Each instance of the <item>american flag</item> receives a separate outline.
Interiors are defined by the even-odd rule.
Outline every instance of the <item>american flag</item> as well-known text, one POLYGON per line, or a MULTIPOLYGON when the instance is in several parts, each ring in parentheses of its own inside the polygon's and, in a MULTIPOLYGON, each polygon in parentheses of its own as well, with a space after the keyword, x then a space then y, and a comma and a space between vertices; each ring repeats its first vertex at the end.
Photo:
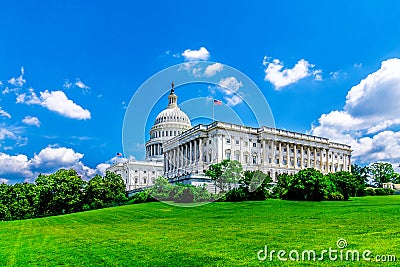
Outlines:
POLYGON ((222 105, 222 101, 220 100, 218 100, 214 99, 214 105, 222 105))
POLYGON ((117 157, 122 157, 122 153, 119 152, 115 155, 117 155, 117 157))

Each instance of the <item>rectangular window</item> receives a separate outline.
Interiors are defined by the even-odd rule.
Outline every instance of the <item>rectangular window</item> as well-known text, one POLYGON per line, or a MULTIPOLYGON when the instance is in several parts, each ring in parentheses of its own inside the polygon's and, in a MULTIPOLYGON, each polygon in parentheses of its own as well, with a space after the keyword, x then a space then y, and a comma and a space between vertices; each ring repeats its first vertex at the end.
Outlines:
POLYGON ((240 143, 240 141, 238 140, 236 140, 236 145, 239 145, 240 143))
POLYGON ((230 159, 231 155, 231 153, 230 152, 226 152, 226 159, 230 159))
POLYGON ((248 163, 248 155, 246 155, 244 156, 245 160, 245 163, 248 163))
POLYGON ((257 147, 257 144, 255 143, 253 143, 253 147, 257 147))
POLYGON ((230 139, 226 139, 226 143, 229 144, 230 144, 230 139))
POLYGON ((243 145, 247 147, 248 146, 248 142, 246 140, 244 143, 245 144, 243 145))

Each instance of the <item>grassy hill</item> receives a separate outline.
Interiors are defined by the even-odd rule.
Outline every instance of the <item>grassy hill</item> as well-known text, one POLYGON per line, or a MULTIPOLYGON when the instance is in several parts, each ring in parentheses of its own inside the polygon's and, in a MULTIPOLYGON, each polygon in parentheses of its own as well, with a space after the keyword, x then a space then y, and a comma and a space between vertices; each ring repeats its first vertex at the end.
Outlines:
MULTIPOLYGON (((33 265, 46 266, 64 265, 101 266, 229 266, 236 265, 255 266, 259 265, 276 266, 282 265, 275 252, 272 262, 268 259, 262 262, 257 259, 257 252, 267 245, 269 250, 299 250, 316 250, 319 258, 321 250, 337 249, 336 243, 339 238, 344 238, 349 245, 344 249, 363 251, 367 249, 379 255, 395 254, 398 258, 397 263, 384 263, 383 266, 397 266, 400 259, 400 196, 354 198, 345 202, 305 202, 270 200, 260 202, 214 203, 198 207, 186 208, 172 206, 162 203, 148 203, 117 207, 60 216, 19 221, 0 222, 0 266, 19 266, 33 265)), ((322 262, 302 261, 301 266, 368 266, 368 262, 330 261, 327 254, 322 262)), ((298 266, 299 262, 287 261, 285 265, 298 266)), ((371 266, 378 265, 374 261, 371 266)))

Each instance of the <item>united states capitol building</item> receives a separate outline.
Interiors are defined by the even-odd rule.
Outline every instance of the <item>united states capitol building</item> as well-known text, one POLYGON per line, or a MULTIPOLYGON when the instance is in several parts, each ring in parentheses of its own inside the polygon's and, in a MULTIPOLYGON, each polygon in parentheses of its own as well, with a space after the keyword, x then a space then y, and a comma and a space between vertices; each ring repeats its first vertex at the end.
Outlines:
POLYGON ((121 175, 126 184, 128 191, 152 186, 157 177, 162 176, 168 178, 171 183, 182 183, 196 185, 212 185, 212 181, 203 174, 210 164, 218 163, 225 159, 238 160, 242 165, 244 170, 259 170, 270 175, 275 182, 278 175, 284 173, 293 174, 304 168, 314 168, 324 173, 342 171, 350 171, 351 165, 351 147, 347 145, 331 142, 326 138, 319 137, 267 127, 254 128, 223 122, 216 121, 207 125, 200 124, 192 127, 189 117, 177 106, 177 98, 173 86, 168 97, 168 107, 159 113, 149 133, 149 139, 146 143, 146 157, 144 161, 129 160, 113 164, 108 170, 121 175))

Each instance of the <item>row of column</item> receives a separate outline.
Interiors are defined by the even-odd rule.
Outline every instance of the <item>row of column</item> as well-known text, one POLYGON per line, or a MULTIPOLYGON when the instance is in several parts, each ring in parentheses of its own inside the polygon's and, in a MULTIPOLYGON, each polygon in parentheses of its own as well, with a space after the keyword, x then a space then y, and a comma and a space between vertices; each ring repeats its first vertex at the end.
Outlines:
MULTIPOLYGON (((270 141, 271 148, 270 153, 268 153, 267 146, 267 141, 263 139, 263 146, 265 159, 269 158, 269 154, 272 159, 274 165, 278 154, 279 166, 293 167, 297 167, 302 169, 306 167, 308 168, 311 167, 311 161, 313 158, 314 162, 313 167, 320 170, 329 171, 338 171, 333 169, 335 165, 334 155, 331 156, 331 161, 329 158, 328 149, 301 145, 293 143, 274 141, 270 141), (286 148, 286 153, 284 156, 283 148, 286 148), (279 155, 276 150, 276 146, 278 146, 279 155), (291 148, 293 149, 293 153, 289 153, 291 148), (298 164, 298 157, 300 157, 300 164, 298 164), (297 151, 300 147, 300 156, 297 151), (285 158, 287 164, 283 164, 285 158), (320 153, 318 158, 317 155, 318 151, 320 153), (311 152, 313 152, 313 157, 311 157, 311 152), (323 155, 325 155, 325 161, 323 156, 323 155), (319 158, 319 162, 317 166, 317 164, 319 158), (330 170, 329 166, 332 166, 330 170), (292 157, 293 159, 293 165, 292 162, 292 157)), ((338 159, 336 162, 336 165, 343 164, 343 170, 347 170, 350 163, 349 156, 343 153, 343 161, 341 164, 338 159)), ((264 165, 268 163, 264 160, 264 165)))
POLYGON ((195 164, 201 165, 202 160, 203 156, 202 147, 202 139, 197 139, 188 142, 177 147, 165 153, 164 154, 164 172, 177 171, 184 168, 185 166, 189 166, 195 164))
POLYGON ((146 158, 153 156, 160 155, 162 155, 163 151, 162 150, 162 145, 159 143, 155 143, 157 144, 148 145, 146 148, 146 158))

